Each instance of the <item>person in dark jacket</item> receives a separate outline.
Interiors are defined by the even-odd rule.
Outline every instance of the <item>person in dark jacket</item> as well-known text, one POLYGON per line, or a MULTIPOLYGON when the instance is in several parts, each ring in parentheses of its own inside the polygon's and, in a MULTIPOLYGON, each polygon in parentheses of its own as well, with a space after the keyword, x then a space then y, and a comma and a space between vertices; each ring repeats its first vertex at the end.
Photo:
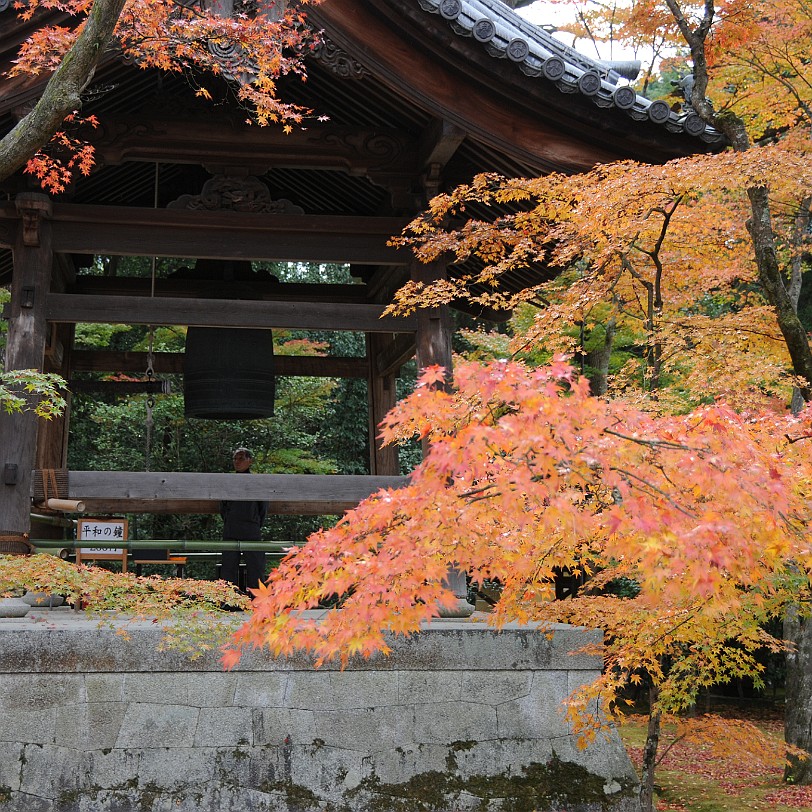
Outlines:
MULTIPOLYGON (((223 533, 223 540, 250 541, 261 541, 261 528, 267 513, 267 503, 260 501, 237 501, 229 500, 221 502, 221 513, 224 522, 223 533)), ((265 578, 265 552, 259 551, 223 550, 221 562, 221 578, 239 586, 239 570, 240 554, 244 556, 246 567, 246 588, 256 589, 261 579, 265 578)), ((233 455, 233 463, 236 473, 249 474, 253 458, 252 452, 245 448, 237 448, 233 455)))

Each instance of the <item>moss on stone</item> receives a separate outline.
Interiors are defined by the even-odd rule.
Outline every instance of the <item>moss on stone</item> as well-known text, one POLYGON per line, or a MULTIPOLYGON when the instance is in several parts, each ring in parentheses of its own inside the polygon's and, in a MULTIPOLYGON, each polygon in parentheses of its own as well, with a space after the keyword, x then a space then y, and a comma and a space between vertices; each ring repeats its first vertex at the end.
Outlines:
POLYGON ((621 797, 634 789, 630 786, 623 787, 624 792, 613 794, 610 800, 604 792, 605 778, 590 773, 582 766, 554 759, 546 764, 533 763, 516 775, 474 776, 463 777, 457 774, 434 771, 419 774, 401 784, 383 784, 376 775, 366 779, 350 795, 359 798, 363 807, 371 812, 439 812, 448 808, 463 794, 480 799, 480 807, 484 812, 491 808, 491 802, 497 802, 503 812, 540 812, 564 807, 570 812, 611 809, 621 797))
POLYGON ((269 794, 274 793, 284 796, 289 808, 298 812, 305 812, 305 810, 320 810, 323 806, 322 800, 312 790, 289 781, 263 782, 259 788, 261 792, 269 794))
POLYGON ((452 742, 449 746, 449 751, 446 757, 446 767, 448 771, 455 771, 458 767, 456 756, 457 753, 467 751, 472 749, 476 746, 477 742, 474 740, 458 741, 460 740, 452 742))
POLYGON ((8 803, 11 799, 12 795, 12 790, 10 786, 4 785, 0 785, 0 804, 4 804, 8 803))
POLYGON ((141 787, 138 798, 139 805, 142 812, 151 812, 155 805, 157 800, 164 794, 161 788, 154 782, 148 782, 141 787))

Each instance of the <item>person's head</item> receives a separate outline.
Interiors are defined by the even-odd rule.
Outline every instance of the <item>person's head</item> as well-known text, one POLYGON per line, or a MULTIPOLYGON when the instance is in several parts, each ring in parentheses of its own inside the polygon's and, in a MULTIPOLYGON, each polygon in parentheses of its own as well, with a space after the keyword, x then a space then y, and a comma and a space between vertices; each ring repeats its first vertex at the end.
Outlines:
POLYGON ((233 463, 235 471, 240 472, 246 472, 250 467, 253 460, 253 455, 249 449, 242 447, 236 449, 233 453, 233 463))

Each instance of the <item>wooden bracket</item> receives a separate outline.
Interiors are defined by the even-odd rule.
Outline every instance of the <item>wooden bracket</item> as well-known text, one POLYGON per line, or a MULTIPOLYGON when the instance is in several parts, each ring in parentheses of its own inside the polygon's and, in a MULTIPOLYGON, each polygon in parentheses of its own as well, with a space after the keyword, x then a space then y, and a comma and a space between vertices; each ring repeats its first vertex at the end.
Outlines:
POLYGON ((50 217, 52 212, 52 204, 50 198, 42 194, 36 193, 19 193, 15 200, 16 209, 22 220, 22 231, 23 245, 27 247, 38 247, 40 243, 40 225, 42 217, 50 217))

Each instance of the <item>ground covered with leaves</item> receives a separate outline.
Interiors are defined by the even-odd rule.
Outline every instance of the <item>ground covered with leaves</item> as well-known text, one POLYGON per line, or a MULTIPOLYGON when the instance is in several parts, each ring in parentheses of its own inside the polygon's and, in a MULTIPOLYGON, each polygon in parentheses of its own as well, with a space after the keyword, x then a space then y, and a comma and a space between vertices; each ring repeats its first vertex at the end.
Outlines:
MULTIPOLYGON (((725 710, 721 715, 731 721, 730 746, 719 749, 714 741, 680 739, 675 741, 676 726, 666 725, 660 747, 661 760, 656 771, 656 809, 677 812, 743 812, 747 810, 774 810, 781 812, 796 810, 812 810, 812 786, 791 786, 783 781, 783 761, 778 749, 764 748, 758 755, 739 745, 740 740, 736 732, 737 721, 752 722, 779 745, 783 738, 782 708, 777 705, 764 708, 725 710)), ((619 730, 635 766, 640 770, 646 731, 646 716, 629 715, 619 730)))

